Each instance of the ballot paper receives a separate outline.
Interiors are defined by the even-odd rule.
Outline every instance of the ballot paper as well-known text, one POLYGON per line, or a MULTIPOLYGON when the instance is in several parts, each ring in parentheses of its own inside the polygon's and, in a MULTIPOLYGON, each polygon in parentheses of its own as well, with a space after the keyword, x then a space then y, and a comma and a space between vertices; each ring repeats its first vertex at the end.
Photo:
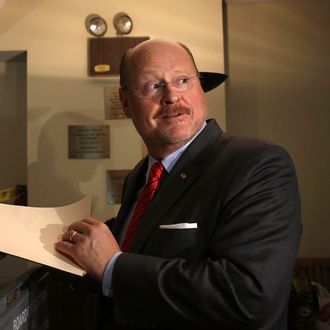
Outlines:
POLYGON ((68 226, 73 222, 81 220, 90 216, 91 202, 91 198, 87 196, 80 200, 70 205, 52 208, 44 207, 37 207, 19 206, 0 203, 0 251, 61 270, 78 275, 83 276, 85 271, 55 250, 54 244, 65 231, 68 226))

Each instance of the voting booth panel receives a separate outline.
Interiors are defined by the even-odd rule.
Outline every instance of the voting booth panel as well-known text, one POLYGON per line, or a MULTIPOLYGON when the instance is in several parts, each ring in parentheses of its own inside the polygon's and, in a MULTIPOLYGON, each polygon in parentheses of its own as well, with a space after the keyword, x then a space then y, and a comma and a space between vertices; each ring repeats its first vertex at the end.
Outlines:
POLYGON ((50 273, 46 269, 41 268, 32 272, 28 272, 12 280, 9 279, 5 286, 4 285, 0 291, 0 330, 43 330, 50 329, 49 312, 48 303, 49 305, 48 292, 50 273))

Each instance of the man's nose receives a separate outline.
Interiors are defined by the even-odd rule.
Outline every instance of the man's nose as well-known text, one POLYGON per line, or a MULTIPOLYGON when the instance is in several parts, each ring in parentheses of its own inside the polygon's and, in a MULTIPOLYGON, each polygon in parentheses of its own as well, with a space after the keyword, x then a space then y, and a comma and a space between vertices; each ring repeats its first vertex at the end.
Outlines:
POLYGON ((172 104, 176 103, 179 99, 179 94, 175 89, 171 83, 167 83, 167 84, 163 86, 163 93, 162 102, 166 104, 172 104))

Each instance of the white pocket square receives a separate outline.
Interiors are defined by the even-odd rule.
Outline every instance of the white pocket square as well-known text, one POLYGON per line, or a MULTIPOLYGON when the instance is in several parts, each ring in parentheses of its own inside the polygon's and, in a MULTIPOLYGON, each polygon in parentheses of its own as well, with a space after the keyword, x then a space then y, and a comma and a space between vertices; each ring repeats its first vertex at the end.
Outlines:
POLYGON ((175 224, 160 225, 159 227, 161 229, 193 229, 197 228, 197 223, 177 223, 175 224))

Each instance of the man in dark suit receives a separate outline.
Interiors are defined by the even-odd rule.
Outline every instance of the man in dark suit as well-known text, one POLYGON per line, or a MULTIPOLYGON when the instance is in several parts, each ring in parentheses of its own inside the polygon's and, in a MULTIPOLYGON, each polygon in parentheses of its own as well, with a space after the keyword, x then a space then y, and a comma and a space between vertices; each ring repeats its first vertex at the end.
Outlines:
POLYGON ((287 305, 291 284, 291 273, 294 265, 301 234, 299 194, 294 166, 286 151, 274 144, 250 138, 237 137, 223 132, 214 119, 206 120, 207 106, 204 91, 208 89, 207 82, 200 78, 192 55, 185 46, 165 40, 154 39, 144 42, 129 51, 122 60, 120 98, 126 115, 131 118, 147 147, 149 155, 132 170, 125 183, 121 208, 110 229, 103 223, 92 218, 73 223, 55 248, 73 259, 102 284, 102 289, 108 304, 105 314, 104 328, 123 329, 153 328, 158 329, 217 329, 286 330, 287 305), (140 218, 128 245, 124 244, 133 218, 135 205, 152 163, 161 161, 165 171, 151 203, 140 218))

